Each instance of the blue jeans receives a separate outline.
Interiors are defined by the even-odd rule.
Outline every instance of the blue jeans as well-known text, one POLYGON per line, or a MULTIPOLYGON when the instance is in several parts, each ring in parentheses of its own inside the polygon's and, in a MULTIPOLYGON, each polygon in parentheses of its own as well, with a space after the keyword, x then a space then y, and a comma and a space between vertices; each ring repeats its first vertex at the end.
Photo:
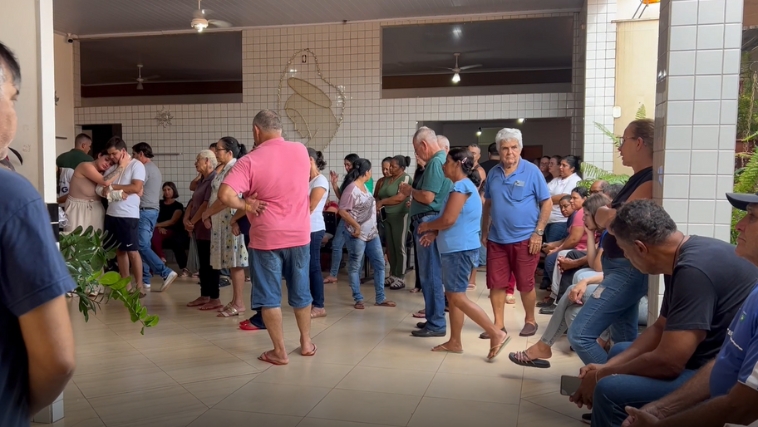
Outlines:
MULTIPOLYGON (((441 257, 438 250, 436 239, 430 246, 426 247, 420 243, 418 234, 414 232, 414 236, 418 257, 417 274, 421 275, 421 284, 425 303, 426 325, 426 329, 433 332, 446 331, 445 306, 445 298, 442 277, 441 257)), ((434 218, 436 214, 431 214, 414 220, 414 230, 418 230, 418 224, 430 221, 434 218)))
POLYGON ((172 270, 165 265, 151 247, 151 243, 154 230, 158 215, 158 210, 140 210, 140 214, 138 226, 139 246, 138 250, 142 259, 143 283, 149 284, 152 276, 150 271, 154 274, 166 279, 172 270))
MULTIPOLYGON (((677 379, 669 380, 664 380, 632 375, 616 375, 603 378, 598 382, 593 396, 592 419, 591 425, 598 427, 618 427, 627 417, 624 407, 629 406, 639 408, 651 402, 659 399, 679 388, 695 374, 695 370, 684 370, 677 379)), ((632 342, 623 342, 613 346, 609 354, 611 358, 619 354, 630 346, 632 342)))
POLYGON ((563 222, 551 223, 546 226, 544 232, 544 243, 550 243, 562 240, 568 235, 568 231, 566 221, 563 222))
POLYGON ((552 284, 553 273, 557 263, 557 259, 560 251, 555 252, 546 256, 544 262, 544 267, 543 278, 541 286, 542 289, 549 289, 552 284), (545 284, 548 284, 547 288, 543 288, 545 284))
POLYGON ((441 254, 441 271, 445 292, 456 293, 466 293, 471 271, 478 266, 479 249, 474 249, 441 254))
POLYGON ((310 250, 310 261, 309 272, 310 290, 313 301, 313 306, 319 308, 324 308, 324 280, 321 271, 321 244, 326 230, 321 230, 311 233, 310 250))
POLYGON ((337 277, 339 270, 344 248, 346 241, 349 236, 344 221, 340 220, 336 228, 335 234, 332 240, 332 254, 331 261, 330 276, 337 277))
POLYGON ((350 236, 347 243, 349 257, 348 264, 348 276, 353 295, 354 301, 359 302, 363 301, 363 297, 360 291, 360 271, 364 255, 368 258, 373 270, 374 282, 376 297, 376 303, 380 304, 384 302, 386 298, 384 293, 385 265, 383 252, 380 239, 378 236, 367 242, 355 237, 350 236))
POLYGON ((252 309, 256 310, 260 308, 277 308, 281 307, 282 291, 282 278, 286 281, 288 293, 288 302, 290 306, 297 309, 309 306, 312 302, 309 285, 309 278, 308 267, 310 256, 309 244, 296 247, 272 250, 252 250, 251 272, 252 292, 252 309))
POLYGON ((610 327, 612 341, 617 343, 634 341, 638 335, 638 327, 639 305, 640 299, 648 293, 648 276, 635 269, 626 258, 609 258, 603 255, 602 262, 604 279, 587 300, 568 331, 568 340, 584 364, 596 363, 603 364, 607 362, 608 356, 604 350, 599 345, 596 340, 603 332, 610 327))

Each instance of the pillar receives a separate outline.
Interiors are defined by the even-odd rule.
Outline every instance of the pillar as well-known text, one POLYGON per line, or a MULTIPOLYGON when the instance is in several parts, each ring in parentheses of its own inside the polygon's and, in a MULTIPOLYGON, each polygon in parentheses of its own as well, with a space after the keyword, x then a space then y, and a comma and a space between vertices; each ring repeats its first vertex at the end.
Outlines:
MULTIPOLYGON (((654 152, 654 197, 674 219, 682 232, 729 241, 731 222, 731 208, 724 195, 732 190, 733 182, 743 10, 743 0, 662 0, 660 10, 656 105, 656 130, 654 152)), ((663 289, 662 278, 651 277, 649 293, 650 302, 649 319, 657 318, 663 289)))
MULTIPOLYGON (((41 193, 51 212, 51 224, 57 230, 56 178, 55 101, 54 53, 53 30, 53 0, 0 0, 0 10, 6 18, 0 26, 0 41, 14 51, 20 63, 22 77, 20 95, 16 107, 18 118, 18 130, 12 146, 21 153, 24 159, 23 165, 14 164, 17 171, 28 179, 41 193)), ((33 421, 43 423, 52 423, 63 418, 63 397, 61 394, 51 406, 45 408, 36 415, 33 421)))

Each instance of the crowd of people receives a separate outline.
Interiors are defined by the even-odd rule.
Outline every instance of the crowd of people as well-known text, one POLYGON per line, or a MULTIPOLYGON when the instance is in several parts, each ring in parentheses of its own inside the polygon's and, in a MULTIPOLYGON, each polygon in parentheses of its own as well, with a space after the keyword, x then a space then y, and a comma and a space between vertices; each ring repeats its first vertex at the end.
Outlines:
MULTIPOLYGON (((367 258, 373 269, 375 307, 396 307, 384 290, 405 288, 406 230, 412 230, 417 284, 426 305, 414 337, 447 337, 447 311, 450 319, 450 338, 431 351, 462 353, 462 327, 466 316, 480 326, 491 345, 485 360, 494 361, 512 337, 504 327, 504 304, 514 304, 518 290, 525 314, 521 337, 537 334, 535 277, 544 253, 543 283, 551 294, 540 304, 553 312, 541 340, 524 351, 509 353, 511 362, 525 367, 550 368, 551 347, 564 332, 584 365, 579 372, 580 383, 569 400, 593 411, 585 418, 594 426, 721 426, 725 423, 750 424, 758 415, 758 287, 758 194, 726 194, 731 205, 746 214, 736 227, 739 236, 737 246, 710 238, 683 234, 664 208, 652 201, 653 121, 636 119, 625 130, 619 150, 623 163, 635 172, 620 189, 598 180, 586 191, 580 184, 581 159, 573 156, 525 161, 521 156, 524 143, 519 129, 501 129, 489 150, 490 159, 479 164, 479 147, 452 147, 446 138, 423 126, 411 137, 419 168, 413 180, 404 172, 410 159, 400 156, 387 159, 385 176, 374 185, 371 161, 352 154, 345 162, 346 175, 341 184, 334 173, 330 183, 322 173, 326 165, 320 152, 284 139, 278 113, 264 109, 253 118, 254 149, 250 152, 233 137, 224 137, 195 157, 196 178, 191 185, 192 196, 186 210, 177 202, 177 186, 163 181, 148 143, 135 144, 130 155, 123 140, 114 136, 94 158, 84 156, 92 141, 80 134, 74 150, 58 158, 67 233, 80 227, 105 230, 117 247, 117 268, 123 277, 133 277, 133 292, 143 296, 154 274, 163 280, 153 291, 166 291, 180 274, 166 267, 161 245, 187 231, 190 257, 180 269, 186 276, 195 264, 199 272, 200 296, 186 305, 227 317, 243 314, 245 270, 252 276, 251 308, 257 313, 240 324, 241 329, 266 329, 274 346, 258 358, 275 366, 289 363, 282 323, 282 281, 287 285, 287 303, 293 308, 300 335, 299 355, 312 358, 319 351, 310 334, 312 318, 326 316, 320 255, 326 229, 323 212, 334 209, 340 220, 332 237, 332 268, 326 282, 337 278, 343 246, 348 248, 347 271, 356 310, 367 308, 360 287, 360 260, 367 258), (662 275, 665 284, 660 317, 639 333, 640 308, 650 274, 662 275), (467 297, 477 266, 484 264, 494 319, 467 297), (221 271, 232 279, 233 298, 226 306, 218 299, 221 271), (340 198, 336 207, 328 207, 330 189, 340 198)), ((73 335, 64 296, 74 285, 49 228, 39 226, 50 219, 42 199, 30 183, 3 165, 0 169, 2 258, 0 276, 0 425, 19 426, 60 394, 76 366, 73 335)), ((4 158, 15 133, 15 101, 19 95, 20 69, 13 55, 0 44, 0 158, 4 158)))

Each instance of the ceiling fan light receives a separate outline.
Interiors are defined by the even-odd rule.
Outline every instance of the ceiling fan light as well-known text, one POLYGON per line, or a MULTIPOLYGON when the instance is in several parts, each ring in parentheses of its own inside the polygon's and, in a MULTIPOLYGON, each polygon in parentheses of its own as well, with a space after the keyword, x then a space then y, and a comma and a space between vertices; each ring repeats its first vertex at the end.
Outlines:
POLYGON ((477 138, 478 137, 481 136, 482 132, 481 126, 476 133, 477 138))
POLYGON ((142 82, 138 82, 137 87, 136 89, 139 90, 143 90, 143 86, 142 82))
POLYGON ((457 83, 461 81, 461 79, 459 73, 455 73, 452 78, 452 82, 455 83, 457 83))

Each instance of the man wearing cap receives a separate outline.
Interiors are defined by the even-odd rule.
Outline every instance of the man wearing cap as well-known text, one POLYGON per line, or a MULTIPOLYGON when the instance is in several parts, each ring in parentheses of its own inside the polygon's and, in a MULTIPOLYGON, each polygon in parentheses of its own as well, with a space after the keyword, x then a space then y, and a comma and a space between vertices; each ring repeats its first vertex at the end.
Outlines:
MULTIPOLYGON (((626 427, 660 426, 665 427, 691 426, 706 427, 720 427, 727 423, 746 425, 758 419, 758 333, 758 286, 754 288, 732 320, 718 356, 700 369, 692 379, 672 393, 639 409, 627 408, 629 416, 622 425, 626 427)), ((736 224, 736 229, 739 233, 735 253, 758 266, 758 195, 746 194, 727 194, 727 198, 735 208, 746 212, 746 216, 736 224)))

